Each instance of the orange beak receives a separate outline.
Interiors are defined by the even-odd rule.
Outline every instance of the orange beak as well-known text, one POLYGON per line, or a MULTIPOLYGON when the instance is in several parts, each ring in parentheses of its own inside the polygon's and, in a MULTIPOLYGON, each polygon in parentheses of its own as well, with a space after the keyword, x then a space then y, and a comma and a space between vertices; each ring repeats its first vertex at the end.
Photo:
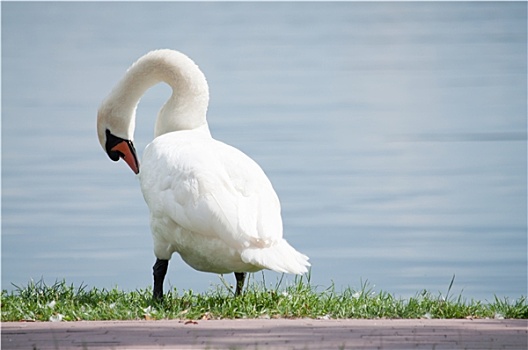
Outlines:
POLYGON ((122 159, 126 162, 135 174, 139 174, 139 164, 134 146, 132 142, 127 140, 123 140, 115 145, 115 146, 111 148, 111 151, 116 152, 119 156, 122 159))

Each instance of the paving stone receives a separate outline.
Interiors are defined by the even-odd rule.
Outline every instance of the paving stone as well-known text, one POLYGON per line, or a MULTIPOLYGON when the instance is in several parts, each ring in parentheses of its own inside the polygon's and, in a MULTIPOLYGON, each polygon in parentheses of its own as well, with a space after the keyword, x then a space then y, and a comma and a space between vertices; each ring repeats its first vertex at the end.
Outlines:
POLYGON ((207 320, 192 322, 173 320, 151 321, 106 321, 6 323, 2 323, 1 349, 37 349, 41 350, 74 349, 259 349, 433 349, 527 349, 528 320, 338 320, 282 319, 262 320, 207 320))

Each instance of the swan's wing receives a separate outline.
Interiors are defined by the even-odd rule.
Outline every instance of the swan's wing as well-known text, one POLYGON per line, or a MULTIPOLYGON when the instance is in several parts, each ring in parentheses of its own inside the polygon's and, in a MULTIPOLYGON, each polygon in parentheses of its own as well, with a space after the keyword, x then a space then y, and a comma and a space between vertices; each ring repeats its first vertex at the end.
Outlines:
POLYGON ((269 247, 282 239, 282 225, 279 200, 268 178, 256 163, 239 150, 210 138, 202 138, 186 137, 185 133, 179 132, 161 136, 148 146, 144 153, 141 180, 143 193, 153 215, 167 216, 184 228, 196 233, 221 239, 232 247, 237 249, 269 247))

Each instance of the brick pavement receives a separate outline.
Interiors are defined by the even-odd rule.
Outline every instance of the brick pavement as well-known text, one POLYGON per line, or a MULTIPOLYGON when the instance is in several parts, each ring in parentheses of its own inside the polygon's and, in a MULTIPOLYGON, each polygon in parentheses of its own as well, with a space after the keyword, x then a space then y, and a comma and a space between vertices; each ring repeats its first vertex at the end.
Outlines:
POLYGON ((247 349, 517 349, 527 349, 528 320, 336 320, 290 319, 250 320, 206 320, 193 322, 174 320, 152 321, 38 322, 2 323, 2 334, 1 339, 2 349, 36 349, 43 350, 54 349, 247 349))

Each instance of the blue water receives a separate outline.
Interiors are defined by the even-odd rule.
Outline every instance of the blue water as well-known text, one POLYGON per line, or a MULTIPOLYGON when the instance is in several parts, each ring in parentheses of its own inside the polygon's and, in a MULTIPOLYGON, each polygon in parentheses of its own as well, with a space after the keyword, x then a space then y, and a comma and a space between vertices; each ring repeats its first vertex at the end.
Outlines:
MULTIPOLYGON (((98 105, 132 62, 153 48, 175 48, 187 54, 199 64, 209 81, 211 96, 209 122, 214 137, 242 149, 265 169, 281 199, 286 238, 298 249, 311 257, 311 283, 326 288, 333 282, 338 290, 348 286, 359 288, 367 280, 373 288, 409 298, 424 289, 445 294, 453 275, 457 276, 452 291, 470 299, 491 300, 494 296, 516 298, 527 294, 527 3, 504 3, 28 3, 2 3, 2 289, 42 278, 49 283, 65 278, 70 283, 126 290, 149 287, 154 259, 146 208, 136 179, 124 163, 112 163, 100 147, 94 130, 98 105)), ((150 89, 139 106, 135 146, 141 151, 152 138, 155 115, 171 91, 162 85, 150 89)), ((169 267, 169 285, 202 292, 220 283, 219 276, 193 271, 175 255, 169 267)), ((264 283, 276 283, 281 276, 267 271, 264 283)), ((254 280, 262 281, 262 273, 255 273, 254 280)))

